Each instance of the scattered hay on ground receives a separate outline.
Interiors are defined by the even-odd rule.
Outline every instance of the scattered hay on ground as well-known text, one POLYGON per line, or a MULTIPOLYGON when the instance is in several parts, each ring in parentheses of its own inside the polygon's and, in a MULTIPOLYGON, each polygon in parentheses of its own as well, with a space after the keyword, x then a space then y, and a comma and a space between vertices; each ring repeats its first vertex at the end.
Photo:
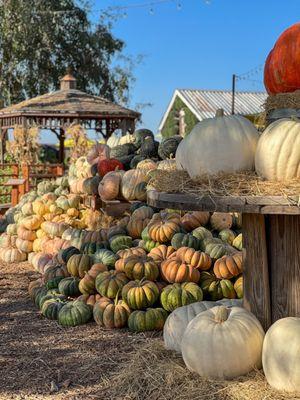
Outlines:
MULTIPOLYGON (((300 180, 296 179, 286 182, 267 181, 257 176, 255 172, 251 171, 234 173, 235 174, 222 173, 215 175, 204 175, 194 180, 191 179, 186 171, 170 171, 156 170, 151 172, 151 179, 148 185, 149 189, 154 189, 158 191, 170 193, 181 193, 192 194, 200 198, 204 196, 239 196, 243 197, 266 196, 282 196, 286 198, 294 197, 298 197, 300 193, 300 180)), ((290 198, 291 204, 295 204, 295 200, 290 198)))
POLYGON ((270 95, 267 99, 264 106, 267 114, 271 111, 277 109, 288 109, 286 108, 295 109, 299 109, 300 107, 300 90, 298 90, 291 93, 279 93, 275 95, 270 95))

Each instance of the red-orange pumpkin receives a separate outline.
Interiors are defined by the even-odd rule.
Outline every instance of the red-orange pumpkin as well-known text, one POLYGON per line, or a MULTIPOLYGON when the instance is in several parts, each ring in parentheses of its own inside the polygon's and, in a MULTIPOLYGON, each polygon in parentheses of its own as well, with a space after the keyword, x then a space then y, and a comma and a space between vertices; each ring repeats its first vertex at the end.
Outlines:
POLYGON ((264 83, 268 93, 273 94, 285 92, 293 92, 298 89, 300 89, 300 50, 299 52, 300 44, 300 23, 296 23, 283 32, 276 42, 274 47, 269 54, 265 63, 264 76, 264 83))
POLYGON ((113 200, 117 198, 119 194, 121 180, 122 176, 121 176, 120 172, 110 172, 106 174, 106 175, 102 180, 99 185, 98 190, 100 198, 105 201, 113 200))
POLYGON ((98 171, 99 175, 103 177, 109 172, 117 170, 124 170, 124 166, 123 165, 119 160, 115 159, 107 159, 105 160, 100 160, 98 164, 98 171))

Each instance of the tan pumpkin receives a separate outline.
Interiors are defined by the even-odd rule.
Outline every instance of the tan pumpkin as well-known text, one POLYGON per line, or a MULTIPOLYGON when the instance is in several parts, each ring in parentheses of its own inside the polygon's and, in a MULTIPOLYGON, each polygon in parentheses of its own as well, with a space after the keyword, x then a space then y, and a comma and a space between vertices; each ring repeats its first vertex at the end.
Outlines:
POLYGON ((176 253, 176 257, 180 259, 183 263, 186 263, 190 265, 194 268, 196 268, 200 270, 209 270, 212 264, 212 260, 211 257, 207 254, 203 252, 199 251, 196 251, 195 249, 187 247, 183 247, 178 249, 176 253))
POLYGON ((228 213, 214 212, 211 217, 210 220, 211 227, 215 230, 220 231, 231 228, 233 223, 233 219, 232 215, 228 213))
POLYGON ((213 268, 214 273, 218 279, 230 279, 241 274, 243 270, 242 265, 242 252, 238 252, 230 256, 226 256, 226 255, 216 261, 214 265, 214 270, 213 268))
POLYGON ((208 212, 194 211, 196 212, 186 213, 181 219, 181 224, 184 228, 186 231, 190 232, 195 229, 201 226, 204 226, 208 224, 210 217, 210 213, 208 212))
POLYGON ((154 214, 154 212, 152 208, 147 206, 143 206, 133 211, 131 218, 138 219, 151 219, 154 214))
POLYGON ((172 257, 162 262, 160 267, 161 271, 161 275, 165 281, 171 283, 175 283, 192 282, 197 283, 200 278, 200 273, 198 269, 194 268, 190 265, 182 262, 180 259, 172 257))
POLYGON ((101 199, 105 201, 113 200, 117 198, 119 196, 121 180, 122 179, 122 175, 120 171, 113 171, 106 174, 99 184, 98 188, 98 192, 101 199))
POLYGON ((49 208, 49 212, 52 214, 59 215, 64 213, 64 210, 56 205, 57 204, 51 204, 49 208))
POLYGON ((79 210, 74 208, 71 208, 67 210, 67 214, 69 217, 76 218, 79 216, 79 210))
POLYGON ((41 216, 49 212, 49 208, 43 201, 39 200, 35 200, 33 203, 33 210, 34 214, 41 216))
POLYGON ((0 249, 0 257, 3 262, 12 263, 18 262, 22 262, 26 260, 27 258, 27 254, 15 248, 9 247, 8 248, 4 248, 0 249))
POLYGON ((165 260, 172 256, 176 251, 176 250, 174 247, 165 245, 161 245, 159 246, 154 248, 149 252, 148 256, 150 257, 159 264, 160 264, 165 260))
POLYGON ((17 237, 16 244, 17 249, 25 253, 29 253, 33 251, 33 241, 23 240, 17 237))
POLYGON ((47 239, 49 238, 44 238, 42 239, 46 241, 43 241, 42 247, 42 251, 45 253, 54 255, 58 253, 58 251, 65 248, 70 247, 70 242, 61 238, 55 238, 51 240, 47 239))
POLYGON ((166 159, 168 160, 163 160, 158 163, 157 168, 159 170, 171 171, 175 171, 177 169, 176 164, 176 160, 174 159, 166 159))
POLYGON ((121 191, 122 195, 125 199, 129 201, 137 199, 136 198, 136 189, 138 185, 144 182, 147 182, 147 177, 144 171, 142 170, 136 169, 134 170, 130 170, 124 173, 121 183, 121 191))
POLYGON ((90 270, 92 266, 92 259, 89 255, 81 254, 73 254, 68 261, 67 265, 67 269, 69 273, 73 276, 82 278, 84 277, 86 272, 90 270))
POLYGON ((148 172, 157 169, 157 165, 156 162, 150 159, 146 159, 139 162, 136 167, 138 169, 145 170, 143 171, 148 172))
POLYGON ((33 208, 33 204, 32 202, 28 202, 24 204, 21 209, 23 215, 26 216, 30 216, 34 214, 33 208))
POLYGON ((33 215, 31 216, 23 218, 20 225, 27 229, 32 231, 35 230, 39 229, 43 221, 43 219, 41 216, 33 215))
POLYGON ((44 242, 43 238, 38 238, 33 241, 33 251, 34 253, 38 253, 42 251, 42 245, 44 242))
POLYGON ((35 231, 31 231, 25 228, 23 227, 25 226, 19 226, 17 230, 17 234, 19 238, 23 240, 34 241, 37 237, 36 233, 35 231))
POLYGON ((38 229, 36 232, 36 236, 38 239, 44 237, 46 237, 47 236, 46 231, 45 233, 42 229, 38 229))
POLYGON ((165 243, 170 241, 174 235, 176 233, 180 231, 180 215, 173 213, 167 214, 169 213, 160 212, 162 213, 154 214, 151 220, 148 225, 148 233, 150 238, 156 242, 165 243))

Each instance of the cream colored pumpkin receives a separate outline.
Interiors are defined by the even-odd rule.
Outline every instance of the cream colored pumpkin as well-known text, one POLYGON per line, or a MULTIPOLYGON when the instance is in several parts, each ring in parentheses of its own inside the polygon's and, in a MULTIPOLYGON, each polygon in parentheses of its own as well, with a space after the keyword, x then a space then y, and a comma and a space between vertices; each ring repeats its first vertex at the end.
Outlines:
POLYGON ((263 346, 262 360, 264 373, 268 382, 273 388, 290 392, 300 391, 300 361, 299 357, 300 353, 300 318, 292 317, 288 317, 276 321, 269 329, 266 334, 263 346))
POLYGON ((254 368, 260 368, 264 333, 262 326, 253 314, 242 308, 238 307, 229 308, 222 306, 217 306, 197 315, 189 324, 185 330, 181 344, 182 355, 185 363, 188 369, 197 373, 202 377, 213 379, 231 379, 248 373, 254 368))
POLYGON ((157 168, 159 170, 164 170, 169 171, 176 170, 176 160, 174 159, 165 159, 167 160, 163 160, 159 162, 158 161, 157 168))
POLYGON ((255 168, 257 173, 262 177, 269 180, 282 181, 287 181, 296 178, 300 178, 300 153, 299 149, 300 145, 300 121, 285 118, 274 122, 268 126, 259 139, 255 157, 255 168))
POLYGON ((168 317, 164 326, 163 333, 164 342, 166 349, 170 350, 174 350, 181 353, 181 344, 182 338, 187 327, 190 321, 194 318, 200 313, 205 311, 217 305, 223 305, 227 307, 242 307, 242 301, 235 299, 224 299, 216 302, 212 301, 204 301, 193 303, 189 305, 180 307, 174 310, 168 317))
POLYGON ((229 173, 244 170, 252 170, 254 167, 254 159, 258 138, 258 132, 254 125, 244 117, 235 115, 225 116, 217 112, 219 116, 201 121, 194 127, 190 134, 185 137, 178 146, 176 154, 176 164, 178 169, 183 169, 187 171, 191 178, 195 178, 204 174, 216 174, 220 172, 225 172, 229 173))

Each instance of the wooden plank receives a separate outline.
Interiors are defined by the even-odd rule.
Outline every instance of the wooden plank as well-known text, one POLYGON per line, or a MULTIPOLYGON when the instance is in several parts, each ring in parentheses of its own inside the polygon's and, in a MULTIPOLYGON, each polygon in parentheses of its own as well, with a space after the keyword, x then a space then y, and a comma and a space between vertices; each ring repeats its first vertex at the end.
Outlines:
POLYGON ((290 215, 299 215, 300 213, 300 208, 297 206, 264 206, 260 208, 260 213, 263 214, 271 214, 290 215))
POLYGON ((7 186, 14 186, 23 185, 25 183, 25 179, 21 178, 17 179, 10 179, 5 183, 2 185, 7 186))
POLYGON ((267 245, 265 225, 265 216, 258 214, 246 214, 243 214, 243 260, 244 294, 243 303, 244 307, 253 313, 261 323, 265 330, 267 330, 271 324, 271 309, 270 296, 269 279, 268 264, 267 245))
POLYGON ((271 280, 272 323, 281 318, 289 316, 300 317, 300 245, 299 241, 300 235, 300 216, 278 215, 269 215, 267 218, 267 232, 268 250, 269 268, 271 280))
POLYGON ((252 197, 248 196, 245 198, 247 204, 252 204, 264 206, 273 206, 271 205, 278 206, 291 206, 291 204, 298 204, 299 200, 299 196, 292 196, 288 197, 278 196, 254 196, 252 197))

